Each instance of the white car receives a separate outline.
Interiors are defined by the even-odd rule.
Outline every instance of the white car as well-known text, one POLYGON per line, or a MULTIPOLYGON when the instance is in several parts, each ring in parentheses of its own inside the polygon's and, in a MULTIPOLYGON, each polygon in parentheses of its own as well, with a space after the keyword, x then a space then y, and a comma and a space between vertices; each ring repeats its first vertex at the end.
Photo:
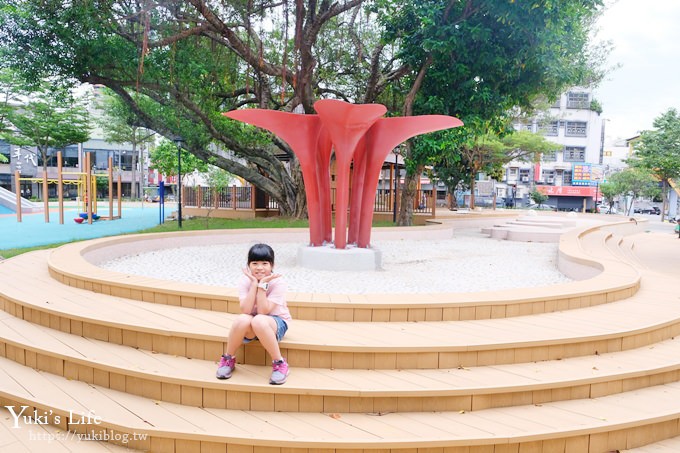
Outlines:
POLYGON ((598 211, 599 213, 610 214, 618 214, 618 212, 617 208, 612 206, 606 205, 602 205, 598 206, 598 211))

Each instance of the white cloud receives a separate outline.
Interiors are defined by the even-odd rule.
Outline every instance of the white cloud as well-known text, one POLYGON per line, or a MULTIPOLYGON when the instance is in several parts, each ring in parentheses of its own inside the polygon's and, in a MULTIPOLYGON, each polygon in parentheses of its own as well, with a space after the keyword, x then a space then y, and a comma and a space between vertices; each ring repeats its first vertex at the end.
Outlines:
POLYGON ((607 60, 610 65, 619 64, 623 65, 611 73, 595 92, 595 96, 603 106, 603 117, 608 119, 606 134, 609 139, 631 137, 641 130, 652 128, 652 121, 670 107, 680 108, 680 33, 680 1, 676 0, 619 0, 609 6, 598 23, 599 31, 596 39, 611 40, 614 47, 607 60))

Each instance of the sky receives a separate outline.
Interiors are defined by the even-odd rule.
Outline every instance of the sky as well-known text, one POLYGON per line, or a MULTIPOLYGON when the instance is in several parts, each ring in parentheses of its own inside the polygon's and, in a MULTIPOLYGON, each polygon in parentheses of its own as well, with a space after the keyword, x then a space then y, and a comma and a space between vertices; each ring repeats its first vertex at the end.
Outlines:
POLYGON ((614 47, 608 58, 608 66, 620 64, 619 68, 612 70, 594 91, 594 97, 603 105, 602 117, 607 120, 605 130, 605 142, 609 143, 618 138, 632 138, 642 130, 652 129, 654 119, 672 107, 680 109, 680 0, 607 0, 608 7, 598 22, 599 31, 595 40, 609 40, 614 47))

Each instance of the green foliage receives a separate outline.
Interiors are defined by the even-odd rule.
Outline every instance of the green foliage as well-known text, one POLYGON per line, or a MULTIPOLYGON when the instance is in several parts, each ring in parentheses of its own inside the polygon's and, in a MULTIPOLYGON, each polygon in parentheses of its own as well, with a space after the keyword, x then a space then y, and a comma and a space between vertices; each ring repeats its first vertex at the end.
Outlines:
MULTIPOLYGON (((151 150, 149 155, 152 167, 164 175, 171 176, 177 175, 178 165, 178 148, 176 144, 167 140, 162 140, 155 148, 151 150)), ((179 152, 181 156, 181 169, 182 175, 195 171, 203 173, 208 171, 208 164, 182 148, 179 152)))
POLYGON ((234 176, 228 172, 220 168, 214 166, 210 166, 205 176, 208 184, 210 188, 220 191, 225 188, 230 186, 234 180, 234 176))
MULTIPOLYGON (((603 49, 589 49, 589 31, 602 4, 600 0, 531 1, 510 1, 480 0, 472 2, 453 2, 446 0, 427 0, 415 2, 407 0, 383 0, 376 3, 376 9, 385 28, 384 40, 395 45, 397 56, 409 65, 408 82, 401 84, 403 99, 407 92, 414 97, 414 114, 436 113, 453 115, 462 119, 465 124, 456 148, 465 154, 474 175, 480 169, 491 175, 498 172, 501 155, 489 148, 489 136, 504 136, 512 112, 518 108, 529 113, 543 99, 554 99, 569 86, 578 85, 590 86, 602 78, 603 49), (423 73, 422 84, 414 93, 414 88, 423 73), (482 163, 477 159, 486 156, 482 163)), ((437 159, 436 155, 416 152, 409 156, 412 178, 418 178, 417 170, 437 159)))
MULTIPOLYGON (((224 170, 214 166, 210 166, 207 173, 204 175, 211 190, 214 190, 217 194, 229 186, 234 179, 232 175, 224 170)), ((208 210, 207 216, 205 217, 206 225, 206 229, 209 229, 209 221, 212 210, 212 206, 207 206, 208 210)))
POLYGON ((103 96, 98 106, 102 113, 101 117, 97 118, 96 122, 102 130, 106 141, 110 143, 119 143, 124 144, 128 143, 132 145, 132 180, 134 181, 132 185, 131 197, 134 199, 139 197, 138 188, 143 187, 142 172, 137 175, 136 169, 139 152, 136 150, 153 143, 155 134, 154 132, 140 126, 140 121, 128 105, 123 102, 119 97, 109 90, 105 88, 103 96), (139 185, 137 183, 139 177, 139 185))
POLYGON ((4 68, 0 68, 0 134, 6 131, 10 125, 8 120, 8 116, 16 105, 20 103, 20 98, 24 93, 23 85, 16 75, 11 71, 4 68))
POLYGON ((558 2, 543 0, 536 2, 501 2, 493 0, 477 0, 472 7, 468 2, 451 2, 443 0, 407 1, 387 0, 379 3, 384 10, 380 17, 386 26, 385 40, 399 44, 398 56, 408 62, 412 68, 420 68, 429 56, 433 59, 418 102, 421 106, 432 105, 434 101, 449 114, 477 114, 487 119, 504 116, 510 108, 518 106, 530 111, 538 97, 554 98, 570 85, 590 85, 602 77, 601 65, 603 61, 601 49, 589 49, 588 33, 602 4, 599 0, 569 0, 558 2))
MULTIPOLYGON (((186 149, 203 160, 215 157, 215 164, 254 183, 278 201, 284 213, 295 211, 295 184, 286 167, 274 154, 290 152, 284 143, 272 141, 269 135, 225 118, 220 113, 247 105, 292 109, 295 105, 275 105, 277 78, 287 70, 281 67, 281 29, 256 25, 275 19, 278 26, 281 21, 283 5, 262 6, 260 18, 240 2, 206 2, 205 12, 221 17, 216 21, 206 20, 190 2, 158 3, 151 6, 124 2, 78 2, 64 3, 59 0, 36 2, 8 0, 0 11, 0 65, 9 64, 28 79, 37 80, 47 75, 59 79, 106 85, 119 95, 136 117, 135 125, 145 127, 169 138, 178 134, 184 138, 186 149), (252 26, 250 35, 243 34, 244 25, 252 26), (248 37, 259 35, 255 42, 248 37), (211 23, 221 30, 209 28, 211 23), (150 29, 145 33, 145 21, 150 29), (232 40, 215 38, 227 36, 232 40)), ((296 70, 289 67, 290 83, 296 70)), ((292 57, 286 63, 292 66, 292 57)))
POLYGON ((88 140, 90 131, 89 114, 86 107, 86 100, 74 98, 69 91, 53 85, 43 84, 37 90, 29 93, 29 100, 21 105, 12 106, 7 115, 7 122, 13 127, 0 134, 1 138, 14 145, 36 147, 42 158, 45 167, 49 148, 60 149, 72 144, 82 143, 88 140))
POLYGON ((119 97, 109 90, 105 90, 103 99, 100 101, 98 106, 102 112, 102 116, 95 120, 97 124, 102 130, 106 141, 112 143, 129 143, 134 145, 138 145, 153 142, 154 133, 144 128, 139 126, 139 119, 129 107, 127 104, 123 103, 119 97))
POLYGON ((4 249, 0 250, 0 257, 6 259, 26 253, 33 251, 40 250, 55 248, 62 245, 70 243, 75 241, 69 242, 62 242, 51 244, 31 247, 15 248, 4 249))
MULTIPOLYGON (((634 200, 640 196, 651 197, 658 195, 659 191, 657 179, 648 171, 642 168, 630 167, 616 173, 612 174, 608 183, 603 184, 604 188, 602 190, 604 195, 605 190, 609 193, 610 188, 618 192, 611 198, 605 194, 609 201, 617 196, 629 196, 634 200)), ((626 207, 626 215, 630 215, 632 204, 626 207)))
POLYGON ((613 204, 615 199, 619 196, 626 193, 626 190, 615 180, 613 181, 609 180, 600 184, 598 189, 601 195, 609 202, 610 208, 613 204))
POLYGON ((539 191, 535 189, 529 194, 530 197, 538 206, 540 208, 542 204, 548 200, 549 196, 544 194, 539 191))
POLYGON ((546 154, 555 152, 561 150, 563 145, 547 140, 543 135, 534 133, 527 131, 515 131, 504 136, 501 140, 506 148, 506 153, 508 158, 517 159, 527 159, 534 161, 540 159, 541 154, 546 154))
POLYGON ((457 190, 466 190, 468 186, 469 177, 471 170, 460 154, 457 149, 460 143, 457 134, 452 130, 448 130, 425 135, 420 137, 415 140, 414 152, 428 157, 428 161, 429 165, 426 171, 429 177, 435 184, 439 181, 443 183, 447 188, 447 192, 451 197, 451 209, 455 207, 457 197, 455 195, 457 190))
POLYGON ((604 111, 603 110, 602 106, 598 100, 594 99, 592 99, 590 105, 590 110, 596 112, 598 115, 602 113, 604 111))
POLYGON ((104 174, 97 174, 95 179, 96 183, 96 187, 98 191, 107 191, 109 186, 109 180, 108 175, 104 174))
POLYGON ((539 158, 541 154, 560 150, 562 145, 551 142, 541 135, 525 131, 518 132, 514 131, 507 133, 501 137, 488 133, 481 136, 478 131, 484 130, 485 123, 479 120, 472 123, 470 127, 458 128, 424 136, 417 138, 414 156, 431 156, 427 163, 433 166, 431 173, 435 180, 443 181, 451 194, 458 189, 474 189, 474 179, 478 173, 483 172, 496 178, 501 174, 503 165, 516 159, 533 161, 539 158))
MULTIPOLYGON (((653 126, 657 129, 642 132, 639 141, 636 145, 635 157, 629 163, 647 170, 657 177, 663 185, 662 197, 664 208, 667 204, 667 188, 671 179, 676 180, 680 178, 680 115, 676 109, 671 108, 655 119, 653 126)), ((665 208, 662 212, 662 221, 665 214, 665 208)))
POLYGON ((635 145, 635 158, 630 163, 647 169, 657 176, 661 181, 680 177, 680 115, 676 109, 672 108, 655 119, 653 126, 657 129, 642 131, 639 142, 635 145))

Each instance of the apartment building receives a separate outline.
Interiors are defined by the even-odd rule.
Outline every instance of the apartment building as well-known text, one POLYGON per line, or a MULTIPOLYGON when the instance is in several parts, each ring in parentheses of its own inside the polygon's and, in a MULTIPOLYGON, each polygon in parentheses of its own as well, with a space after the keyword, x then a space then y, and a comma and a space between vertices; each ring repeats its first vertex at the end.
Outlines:
MULTIPOLYGON (((48 150, 47 171, 48 180, 57 180, 57 150, 62 152, 63 173, 65 180, 78 179, 84 170, 84 153, 91 153, 91 160, 94 173, 106 173, 109 167, 108 162, 111 157, 115 176, 121 175, 123 197, 130 197, 133 182, 132 159, 133 150, 130 144, 115 144, 109 143, 99 138, 92 138, 85 143, 71 145, 60 150, 52 149, 48 150)), ((0 164, 0 186, 13 192, 15 187, 15 173, 19 172, 21 180, 21 192, 27 198, 36 197, 41 198, 41 180, 43 176, 43 164, 41 156, 34 147, 15 146, 0 140, 0 151, 10 162, 0 164)), ((78 190, 76 185, 65 184, 64 189, 64 196, 68 198, 76 198, 78 190)), ((49 184, 49 197, 56 197, 57 189, 55 184, 49 184)), ((136 162, 145 160, 146 153, 138 148, 136 162)), ((139 183, 139 164, 136 163, 135 182, 139 183)))
POLYGON ((514 161, 506 165, 503 181, 496 185, 496 197, 506 200, 506 205, 523 206, 530 204, 529 194, 536 189, 549 196, 547 204, 561 210, 581 210, 585 204, 586 209, 593 209, 596 200, 599 183, 604 180, 603 169, 604 141, 604 121, 599 112, 598 104, 593 99, 591 90, 578 87, 574 87, 562 95, 547 111, 525 122, 519 122, 514 126, 518 130, 526 130, 542 134, 548 139, 562 145, 562 150, 541 156, 540 162, 532 162, 514 161))

